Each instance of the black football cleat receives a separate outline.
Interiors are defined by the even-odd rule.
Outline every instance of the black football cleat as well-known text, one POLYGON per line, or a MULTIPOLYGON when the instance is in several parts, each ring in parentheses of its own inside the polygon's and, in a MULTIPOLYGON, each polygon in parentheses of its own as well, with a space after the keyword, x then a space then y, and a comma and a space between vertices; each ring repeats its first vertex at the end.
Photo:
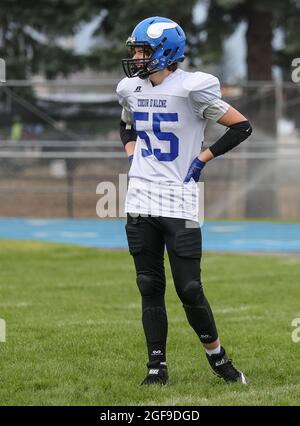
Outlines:
POLYGON ((239 382, 243 384, 248 384, 248 380, 244 374, 233 366, 232 360, 228 358, 225 351, 222 346, 220 354, 210 355, 206 354, 208 360, 210 365, 214 372, 217 376, 223 379, 227 382, 239 382))
POLYGON ((142 385, 153 385, 151 384, 166 385, 168 382, 168 372, 167 367, 166 365, 155 362, 156 363, 149 363, 147 364, 148 370, 147 376, 146 377, 141 384, 142 385))

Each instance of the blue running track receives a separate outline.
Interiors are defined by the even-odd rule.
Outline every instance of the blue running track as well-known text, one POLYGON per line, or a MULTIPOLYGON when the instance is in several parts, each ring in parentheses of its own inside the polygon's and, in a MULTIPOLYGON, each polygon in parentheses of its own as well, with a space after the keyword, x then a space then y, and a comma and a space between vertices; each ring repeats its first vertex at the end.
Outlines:
MULTIPOLYGON (((62 243, 78 244, 89 247, 108 248, 127 248, 126 236, 124 228, 125 220, 75 219, 41 219, 1 218, 0 223, 0 239, 23 240, 38 240, 62 243)), ((254 222, 246 222, 213 221, 203 224, 203 246, 205 250, 215 251, 256 252, 300 252, 300 223, 254 222)))

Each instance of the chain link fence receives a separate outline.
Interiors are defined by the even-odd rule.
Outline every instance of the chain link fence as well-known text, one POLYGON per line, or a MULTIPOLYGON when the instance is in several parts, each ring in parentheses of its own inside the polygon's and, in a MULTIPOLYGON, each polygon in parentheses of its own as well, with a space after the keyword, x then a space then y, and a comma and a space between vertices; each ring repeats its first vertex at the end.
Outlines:
MULTIPOLYGON (((128 166, 118 134, 120 110, 115 93, 117 80, 113 79, 69 82, 64 81, 44 82, 10 81, 0 87, 0 216, 73 217, 95 217, 97 200, 96 187, 101 181, 111 181, 118 187, 119 173, 127 173, 128 166)), ((205 184, 205 212, 207 218, 257 218, 300 219, 300 194, 299 190, 300 174, 300 87, 293 83, 254 82, 235 86, 223 86, 223 98, 249 118, 254 128, 252 136, 239 147, 226 155, 211 162, 203 173, 205 184)), ((205 146, 208 146, 224 132, 224 127, 210 122, 206 131, 205 146)))

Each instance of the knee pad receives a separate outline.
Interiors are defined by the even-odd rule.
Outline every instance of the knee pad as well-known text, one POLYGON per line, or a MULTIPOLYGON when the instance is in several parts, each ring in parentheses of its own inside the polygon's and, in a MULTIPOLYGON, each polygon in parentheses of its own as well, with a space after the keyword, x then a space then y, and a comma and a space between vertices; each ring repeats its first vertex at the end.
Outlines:
POLYGON ((186 305, 193 306, 202 305, 204 298, 204 294, 202 286, 200 281, 196 280, 192 280, 187 283, 183 288, 180 293, 179 296, 183 304, 186 305))
POLYGON ((141 294, 144 297, 154 296, 159 295, 163 295, 165 291, 165 283, 164 279, 160 279, 154 275, 138 274, 136 281, 141 294))

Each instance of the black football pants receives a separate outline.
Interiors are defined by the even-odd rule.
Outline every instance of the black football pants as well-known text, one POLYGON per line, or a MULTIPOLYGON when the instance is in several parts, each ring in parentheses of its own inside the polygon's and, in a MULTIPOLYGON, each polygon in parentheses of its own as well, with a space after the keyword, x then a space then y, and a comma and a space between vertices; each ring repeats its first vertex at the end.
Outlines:
POLYGON ((214 318, 209 304, 204 294, 200 279, 201 245, 201 230, 198 223, 183 219, 147 216, 128 214, 126 228, 129 250, 134 260, 136 272, 136 280, 142 299, 142 321, 148 349, 149 364, 166 361, 166 344, 168 328, 166 309, 164 300, 166 284, 164 265, 164 250, 166 245, 176 291, 183 305, 189 323, 196 333, 202 343, 210 343, 216 340, 218 336, 214 318), (187 224, 193 224, 193 227, 187 227, 187 224))

